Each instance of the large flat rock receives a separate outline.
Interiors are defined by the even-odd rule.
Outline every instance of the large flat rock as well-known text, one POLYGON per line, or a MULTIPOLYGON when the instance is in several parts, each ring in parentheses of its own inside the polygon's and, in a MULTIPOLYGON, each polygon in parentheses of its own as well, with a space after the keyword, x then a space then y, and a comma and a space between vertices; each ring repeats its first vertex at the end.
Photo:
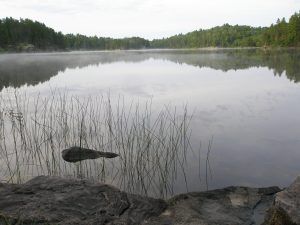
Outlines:
POLYGON ((204 192, 197 192, 178 195, 166 201, 134 195, 123 192, 116 188, 105 184, 96 184, 88 181, 64 178, 40 176, 22 185, 0 184, 0 225, 97 225, 182 225, 257 225, 263 223, 267 211, 273 203, 275 194, 281 190, 277 187, 263 188, 232 187, 204 192))
POLYGON ((50 177, 40 176, 22 185, 10 185, 0 184, 0 224, 47 225, 51 224, 64 225, 103 225, 116 224, 120 225, 139 224, 144 220, 150 217, 159 215, 167 206, 163 200, 160 200, 128 194, 108 185, 102 184, 96 184, 86 181, 71 179, 64 179, 56 177, 50 177))
POLYGON ((157 218, 153 218, 143 223, 145 224, 158 225, 258 225, 262 224, 268 208, 271 206, 274 199, 274 194, 281 190, 277 187, 263 188, 231 187, 205 192, 189 193, 176 196, 168 201, 169 206, 165 212, 157 218))

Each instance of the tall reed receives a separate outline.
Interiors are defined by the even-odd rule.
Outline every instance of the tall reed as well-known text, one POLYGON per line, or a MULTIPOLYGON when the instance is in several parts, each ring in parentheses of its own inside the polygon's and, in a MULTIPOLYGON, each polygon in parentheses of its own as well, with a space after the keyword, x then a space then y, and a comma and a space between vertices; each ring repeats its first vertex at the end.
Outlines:
POLYGON ((151 101, 141 102, 129 101, 123 97, 112 98, 108 95, 101 95, 85 97, 72 96, 66 91, 53 91, 51 95, 43 97, 39 94, 31 96, 16 92, 11 95, 0 95, 0 174, 4 182, 21 183, 37 175, 49 175, 85 178, 113 184, 128 192, 139 194, 163 197, 170 195, 174 192, 174 184, 179 176, 184 178, 186 188, 188 188, 188 182, 185 169, 188 162, 186 155, 192 148, 190 141, 191 132, 190 128, 191 118, 187 111, 187 107, 178 108, 170 106, 165 106, 161 110, 153 109, 151 101), (61 150, 74 145, 98 150, 118 153, 121 157, 113 159, 106 159, 88 160, 73 164, 64 162, 61 157, 61 150))

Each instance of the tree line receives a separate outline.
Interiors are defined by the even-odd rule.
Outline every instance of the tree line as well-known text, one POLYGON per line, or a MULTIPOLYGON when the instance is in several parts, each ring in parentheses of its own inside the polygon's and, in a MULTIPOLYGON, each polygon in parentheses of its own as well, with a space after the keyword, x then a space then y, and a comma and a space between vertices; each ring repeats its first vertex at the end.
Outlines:
POLYGON ((293 14, 287 23, 285 19, 277 20, 276 24, 273 24, 269 27, 255 27, 224 24, 223 26, 219 26, 209 29, 204 30, 202 29, 185 34, 176 35, 168 38, 153 40, 151 43, 151 47, 158 48, 189 48, 212 47, 256 47, 273 46, 283 47, 300 46, 300 13, 293 14))
POLYGON ((27 19, 22 19, 18 20, 11 18, 6 18, 1 20, 0 21, 0 48, 7 50, 23 50, 33 48, 44 50, 48 49, 51 50, 65 49, 65 36, 61 32, 57 32, 41 23, 37 22, 27 19))
POLYGON ((287 22, 285 17, 269 27, 256 27, 224 24, 223 26, 219 26, 209 29, 201 29, 185 34, 180 34, 166 38, 160 39, 155 39, 151 41, 138 37, 125 38, 121 39, 116 39, 96 36, 90 37, 78 34, 63 34, 48 27, 45 24, 27 19, 22 19, 18 20, 11 18, 0 19, 0 51, 21 51, 44 50, 102 50, 125 49, 165 48, 189 48, 212 47, 253 47, 276 46, 283 47, 300 46, 300 12, 293 14, 287 22))
POLYGON ((18 20, 11 18, 0 19, 0 50, 9 51, 20 51, 43 50, 98 50, 127 49, 134 49, 149 48, 150 46, 149 41, 145 39, 137 37, 118 39, 98 37, 89 37, 78 34, 70 34, 64 35, 60 32, 56 32, 51 28, 47 27, 45 24, 27 19, 22 19, 18 20))

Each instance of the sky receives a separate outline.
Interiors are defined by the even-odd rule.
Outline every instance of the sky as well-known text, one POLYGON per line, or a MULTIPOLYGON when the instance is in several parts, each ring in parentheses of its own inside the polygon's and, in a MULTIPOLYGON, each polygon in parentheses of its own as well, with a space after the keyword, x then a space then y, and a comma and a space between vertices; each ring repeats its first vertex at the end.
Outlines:
POLYGON ((293 14, 300 11, 300 0, 0 0, 0 18, 9 17, 18 18, 27 18, 39 21, 54 29, 63 33, 78 33, 90 36, 98 36, 118 38, 138 36, 150 39, 166 37, 176 34, 182 33, 186 33, 190 31, 209 28, 227 23, 234 25, 268 26, 276 22, 277 18, 288 18, 293 14))

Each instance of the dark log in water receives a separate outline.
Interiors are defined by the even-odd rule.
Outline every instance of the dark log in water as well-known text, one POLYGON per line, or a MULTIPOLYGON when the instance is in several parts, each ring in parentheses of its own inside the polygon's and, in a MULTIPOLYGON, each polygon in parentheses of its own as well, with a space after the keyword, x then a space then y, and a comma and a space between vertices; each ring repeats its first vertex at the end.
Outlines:
POLYGON ((103 152, 85 148, 74 146, 75 147, 71 147, 62 151, 62 156, 64 160, 68 162, 72 162, 72 163, 88 159, 96 159, 101 157, 108 158, 114 158, 120 155, 110 152, 103 152))

